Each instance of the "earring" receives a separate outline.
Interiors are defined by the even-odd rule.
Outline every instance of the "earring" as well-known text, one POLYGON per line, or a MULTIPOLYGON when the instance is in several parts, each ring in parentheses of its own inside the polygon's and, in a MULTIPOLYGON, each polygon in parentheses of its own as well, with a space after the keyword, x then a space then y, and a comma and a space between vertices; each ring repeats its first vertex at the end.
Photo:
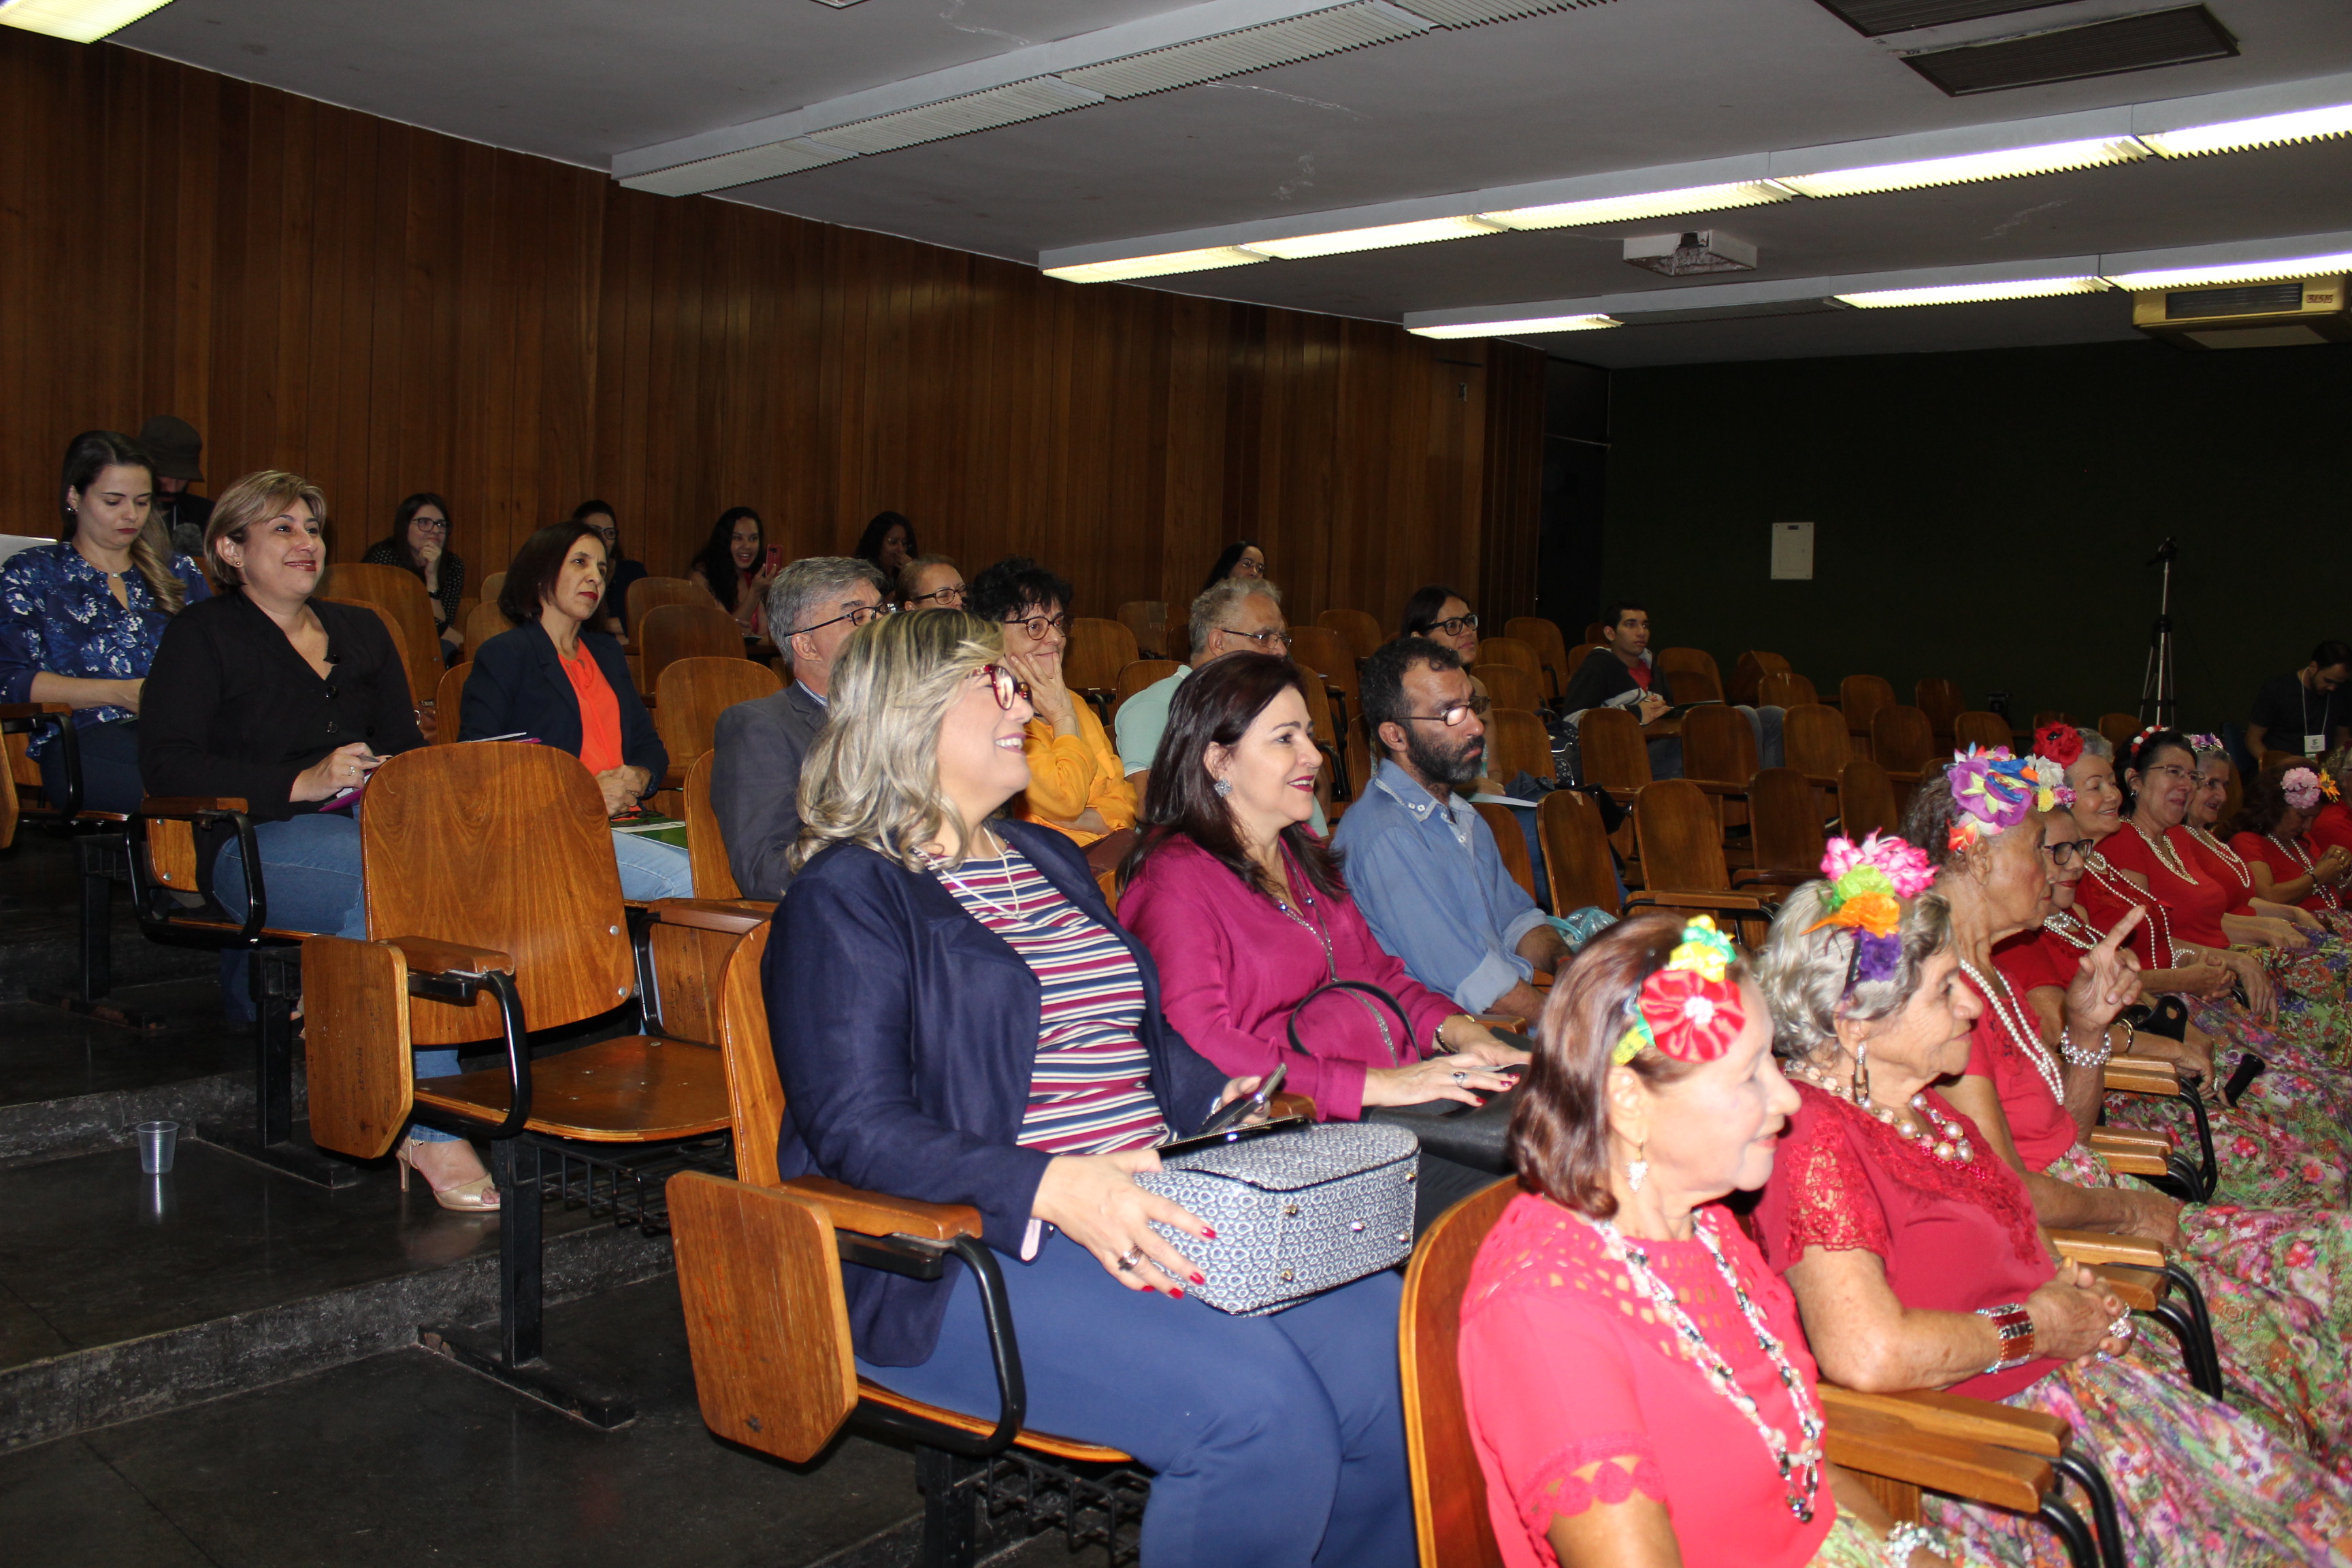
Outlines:
POLYGON ((1630 1162, 1626 1169, 1628 1186, 1631 1191, 1638 1192, 1643 1184, 1648 1169, 1646 1159, 1646 1141, 1640 1145, 1636 1158, 1630 1162))
POLYGON ((1855 1061, 1852 1082, 1852 1089, 1854 1104, 1866 1108, 1871 1104, 1870 1081, 1867 1066, 1867 1046, 1865 1041, 1857 1044, 1855 1049, 1855 1061))
POLYGON ((1218 777, 1213 784, 1214 793, 1221 797, 1228 797, 1232 792, 1232 786, 1229 780, 1218 777))

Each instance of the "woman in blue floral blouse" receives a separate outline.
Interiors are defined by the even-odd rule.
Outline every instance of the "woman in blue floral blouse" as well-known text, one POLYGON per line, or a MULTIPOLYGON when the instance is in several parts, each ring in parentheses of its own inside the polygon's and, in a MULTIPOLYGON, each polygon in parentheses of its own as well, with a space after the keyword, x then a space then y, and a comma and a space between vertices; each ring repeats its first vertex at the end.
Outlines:
MULTIPOLYGON (((153 488, 150 458, 129 436, 91 430, 75 437, 66 454, 60 488, 62 522, 58 544, 22 550, 0 567, 0 703, 62 702, 75 709, 85 809, 135 813, 141 798, 137 728, 142 688, 166 624, 186 605, 210 596, 208 583, 191 557, 171 553, 168 539, 150 516, 153 488)), ((44 793, 55 803, 65 794, 63 750, 53 725, 35 733, 29 751, 42 769, 44 793)))

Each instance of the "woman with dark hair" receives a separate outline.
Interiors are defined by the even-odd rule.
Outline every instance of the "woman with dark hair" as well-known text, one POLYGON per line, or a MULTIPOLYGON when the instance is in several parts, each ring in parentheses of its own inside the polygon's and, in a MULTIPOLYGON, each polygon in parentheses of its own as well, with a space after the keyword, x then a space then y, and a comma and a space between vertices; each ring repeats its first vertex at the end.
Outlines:
MULTIPOLYGON (((1396 1364, 1400 1279, 1385 1270, 1265 1317, 1234 1317, 1176 1299, 1204 1279, 1187 1254, 1214 1237, 1196 1216, 1134 1180, 1160 1166, 1156 1146, 1260 1080, 1227 1078, 1168 1026, 1151 955, 1114 920, 1079 850, 1058 833, 998 815, 1029 777, 1022 739, 1030 716, 992 622, 945 608, 876 618, 850 636, 830 674, 830 717, 803 768, 797 872, 776 915, 765 973, 772 1041, 790 1113, 777 1152, 780 1174, 821 1176, 917 1200, 976 1207, 1019 1330, 1030 1426, 1119 1447, 1156 1472, 1141 1526, 1141 1561, 1163 1568, 1407 1568, 1415 1546, 1396 1364)), ((967 1268, 929 1283, 845 1261, 840 1270, 860 1372, 887 1389, 969 1413, 994 1413, 1000 1401, 978 1287, 967 1268)))
POLYGON ((1137 807, 1135 791, 1120 770, 1118 753, 1089 705, 1070 691, 1061 670, 1068 627, 1069 584, 1027 557, 1013 557, 983 570, 966 589, 965 608, 1001 626, 1009 667, 1026 684, 1034 716, 1027 727, 1025 743, 1032 775, 1015 813, 1024 819, 1050 825, 1084 847, 1134 825, 1137 807))
MULTIPOLYGON (((0 703, 62 703, 72 707, 82 784, 80 808, 128 814, 137 811, 142 792, 139 771, 139 721, 143 684, 165 628, 185 605, 211 597, 211 588, 194 560, 170 552, 168 537, 152 517, 153 479, 150 458, 131 438, 112 431, 89 431, 70 441, 62 467, 58 543, 21 550, 0 566, 0 703)), ((51 804, 64 803, 70 790, 56 727, 45 721, 31 737, 28 752, 41 770, 43 794, 51 804)))
POLYGON ((886 582, 895 583, 903 568, 919 553, 911 521, 894 510, 883 510, 868 521, 851 554, 876 566, 883 574, 886 582))
POLYGON ((746 638, 754 641, 765 634, 765 596, 782 564, 767 561, 763 521, 754 509, 738 506, 723 512, 688 568, 688 579, 705 588, 737 622, 746 638))
POLYGON ((446 548, 452 525, 446 500, 433 492, 419 492, 404 499, 396 510, 390 535, 372 544, 362 556, 363 563, 397 565, 417 574, 423 582, 444 647, 445 661, 455 663, 464 649, 464 630, 457 618, 467 576, 464 560, 446 548))
POLYGON ((627 637, 627 595, 630 585, 650 574, 642 562, 627 557, 618 540, 616 516, 610 504, 599 499, 583 501, 572 513, 572 521, 587 522, 595 529, 606 546, 610 566, 605 585, 605 597, 593 622, 594 628, 614 637, 627 637))
POLYGON ((2256 895, 2268 900, 2291 904, 2313 915, 2335 936, 2352 934, 2352 911, 2347 911, 2344 885, 2352 875, 2352 852, 2340 846, 2315 848, 2308 832, 2337 787, 2309 763, 2281 761, 2268 765, 2247 784, 2240 814, 2225 827, 2230 848, 2245 870, 2256 895))
MULTIPOLYGON (((574 521, 541 529, 524 542, 506 574, 498 604, 515 628, 483 643, 466 683, 458 739, 467 741, 523 735, 578 757, 599 788, 608 818, 632 812, 661 784, 668 767, 667 753, 630 677, 625 658, 615 640, 587 627, 604 595, 605 556, 600 532, 591 522, 574 521)), ((692 878, 687 850, 616 829, 613 838, 624 897, 638 900, 692 896, 692 878)))
POLYGON ((1477 659, 1479 620, 1463 595, 1444 585, 1426 585, 1417 590, 1407 601, 1401 622, 1399 637, 1423 637, 1456 652, 1465 668, 1477 659))
POLYGON ((1265 552, 1255 541, 1241 541, 1228 545, 1219 555, 1202 582, 1201 592, 1227 578, 1240 578, 1261 581, 1268 576, 1265 552))
POLYGON ((1718 1199, 1761 1187, 1773 1172, 1776 1140, 1799 1100, 1772 1058, 1770 1016, 1736 951, 1708 920, 1648 913, 1595 936, 1555 986, 1510 1131, 1521 1190, 1484 1240, 1463 1299, 1459 1362, 1467 1421, 1486 1481, 1487 1510, 1506 1567, 1784 1568, 1944 1563, 1927 1531, 1896 1525, 1855 1479, 1825 1463, 1822 1403, 1791 1296, 1718 1199))
MULTIPOLYGON (((1321 756, 1313 741, 1303 678, 1293 662, 1272 655, 1228 654, 1201 668, 1178 689, 1150 775, 1141 837, 1123 867, 1118 916, 1150 949, 1164 978, 1167 1016, 1192 1046, 1228 1073, 1262 1074, 1286 1061, 1289 1088, 1312 1097, 1322 1119, 1357 1120, 1365 1107, 1453 1100, 1478 1105, 1478 1093, 1509 1086, 1496 1069, 1528 1059, 1443 996, 1415 983, 1400 962, 1381 949, 1342 881, 1338 857, 1306 826, 1321 756), (1294 1009, 1329 980, 1359 981, 1384 990, 1401 1005, 1409 1032, 1400 1039, 1396 1017, 1361 994, 1327 993, 1295 1021, 1305 1055, 1287 1047, 1294 1009)), ((1447 1177, 1425 1153, 1419 1205, 1423 1221, 1443 1211, 1447 1177)), ((1492 1178, 1454 1167, 1455 1197, 1492 1178)))

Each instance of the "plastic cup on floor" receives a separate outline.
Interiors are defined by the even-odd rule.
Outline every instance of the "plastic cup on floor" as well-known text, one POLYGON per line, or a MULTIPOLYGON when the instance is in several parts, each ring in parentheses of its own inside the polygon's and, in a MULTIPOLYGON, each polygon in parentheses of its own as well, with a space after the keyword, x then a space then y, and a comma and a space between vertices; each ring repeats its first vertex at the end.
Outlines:
POLYGON ((159 1121, 137 1123, 134 1130, 138 1138, 142 1173, 148 1175, 167 1173, 173 1169, 180 1124, 175 1121, 159 1121))

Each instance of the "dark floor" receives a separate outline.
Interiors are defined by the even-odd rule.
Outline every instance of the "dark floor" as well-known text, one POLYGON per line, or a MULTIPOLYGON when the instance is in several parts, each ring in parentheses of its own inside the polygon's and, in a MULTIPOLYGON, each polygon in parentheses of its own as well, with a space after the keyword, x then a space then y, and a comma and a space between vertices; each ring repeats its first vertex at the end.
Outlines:
POLYGON ((252 1047, 248 1038, 230 1036, 222 1024, 218 984, 213 979, 187 979, 116 988, 111 999, 125 1007, 162 1016, 168 1026, 161 1033, 140 1033, 28 1001, 0 1002, 0 1107, 184 1081, 248 1065, 252 1047))

